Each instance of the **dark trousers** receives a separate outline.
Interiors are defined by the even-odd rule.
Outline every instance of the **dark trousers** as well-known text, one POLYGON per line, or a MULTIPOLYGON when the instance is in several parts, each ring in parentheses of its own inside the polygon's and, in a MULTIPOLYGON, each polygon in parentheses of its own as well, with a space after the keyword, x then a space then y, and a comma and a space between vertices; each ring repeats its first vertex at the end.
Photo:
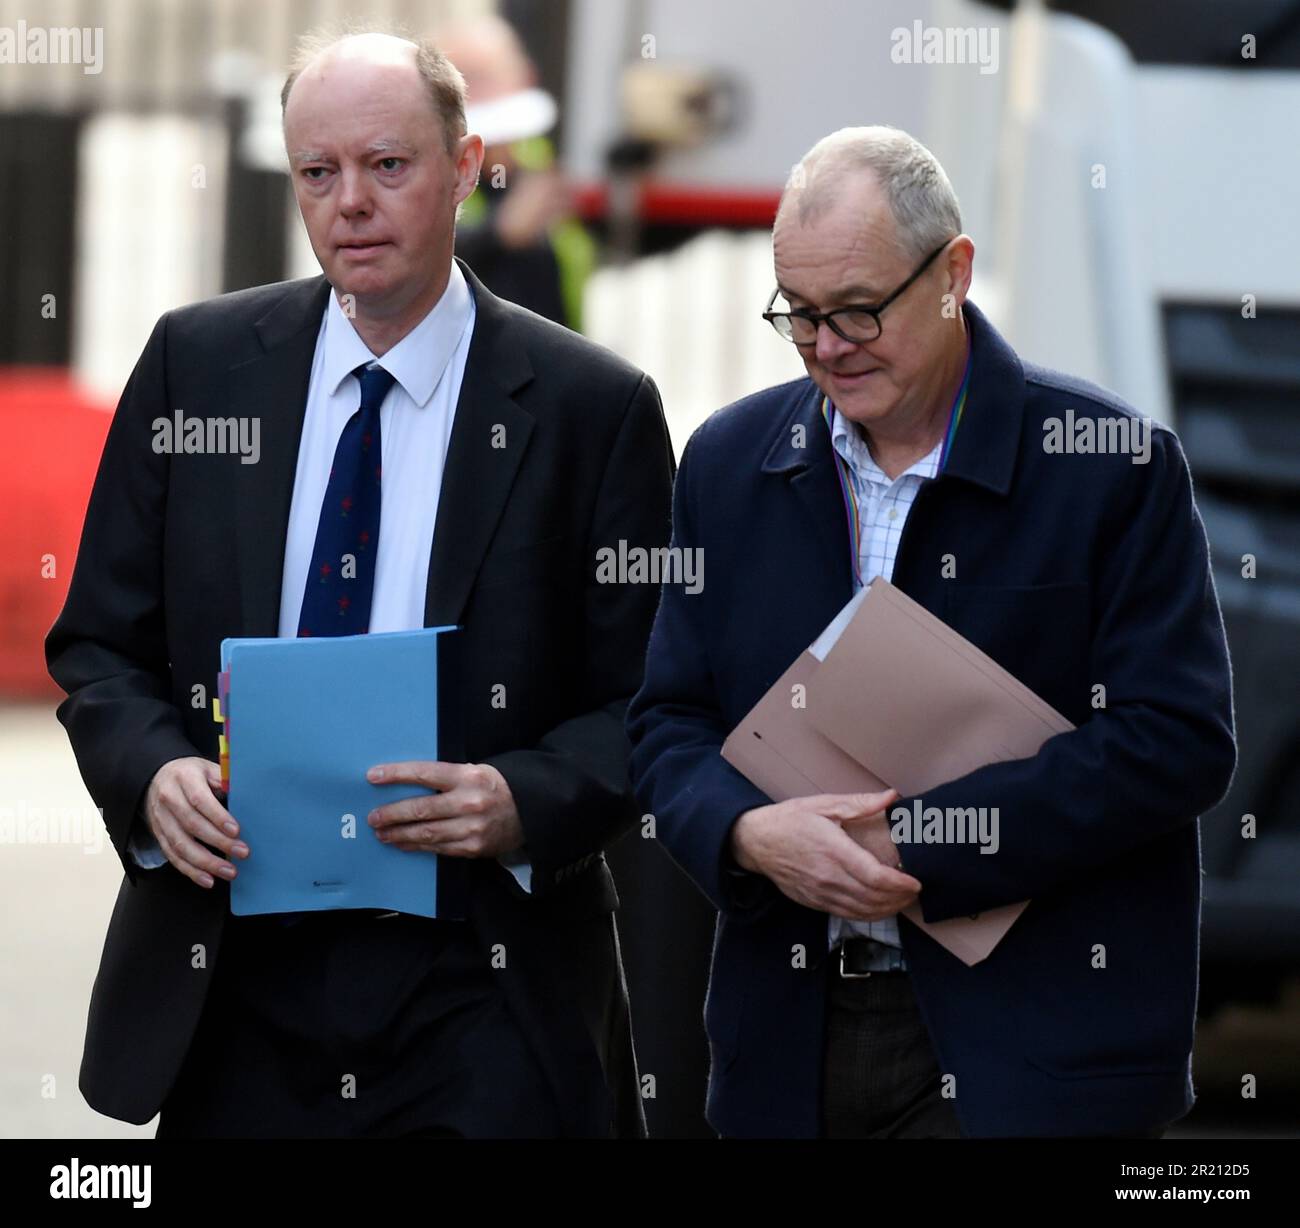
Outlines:
POLYGON ((859 980, 840 977, 837 958, 828 958, 827 1019, 822 1106, 822 1136, 829 1138, 958 1138, 962 1135, 951 1099, 942 1096, 942 1076, 907 973, 876 974, 859 980))
POLYGON ((561 1132, 554 1097, 526 1037, 505 1001, 495 972, 464 922, 350 912, 320 912, 287 926, 279 917, 230 917, 201 1021, 175 1086, 162 1107, 157 1137, 553 1137, 561 1132))
MULTIPOLYGON (((822 1133, 826 1138, 959 1138, 963 1136, 951 1099, 943 1096, 942 1075, 907 973, 848 979, 839 976, 837 958, 827 960, 827 1026, 823 1074, 822 1133)), ((1161 1138, 1164 1126, 1147 1131, 1107 1138, 1161 1138)))

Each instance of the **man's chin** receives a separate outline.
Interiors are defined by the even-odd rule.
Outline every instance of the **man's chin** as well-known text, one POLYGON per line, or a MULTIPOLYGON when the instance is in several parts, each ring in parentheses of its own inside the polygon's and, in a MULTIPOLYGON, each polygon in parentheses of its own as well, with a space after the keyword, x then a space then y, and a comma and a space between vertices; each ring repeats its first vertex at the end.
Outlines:
POLYGON ((392 294, 393 286, 390 278, 382 274, 377 270, 360 270, 336 265, 329 276, 330 283, 340 295, 349 295, 360 303, 380 303, 392 294))
POLYGON ((869 425, 887 416, 893 406, 893 401, 878 394, 861 391, 846 394, 831 381, 819 381, 819 387, 826 394, 841 416, 862 425, 869 425))

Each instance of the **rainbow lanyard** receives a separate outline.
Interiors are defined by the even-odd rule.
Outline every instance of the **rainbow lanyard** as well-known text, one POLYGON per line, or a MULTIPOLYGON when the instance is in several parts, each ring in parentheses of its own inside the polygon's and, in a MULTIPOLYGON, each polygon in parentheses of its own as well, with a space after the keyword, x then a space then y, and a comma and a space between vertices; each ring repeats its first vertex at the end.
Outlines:
MULTIPOLYGON (((860 552, 861 524, 858 502, 847 463, 834 448, 832 440, 832 449, 837 463, 836 468, 848 525, 852 567, 855 583, 855 591, 863 586, 860 552)), ((950 410, 948 425, 938 467, 939 474, 945 469, 956 433, 964 412, 971 373, 971 349, 968 341, 966 364, 962 381, 950 410)), ((822 414, 830 435, 832 431, 832 407, 829 397, 822 396, 822 414)))

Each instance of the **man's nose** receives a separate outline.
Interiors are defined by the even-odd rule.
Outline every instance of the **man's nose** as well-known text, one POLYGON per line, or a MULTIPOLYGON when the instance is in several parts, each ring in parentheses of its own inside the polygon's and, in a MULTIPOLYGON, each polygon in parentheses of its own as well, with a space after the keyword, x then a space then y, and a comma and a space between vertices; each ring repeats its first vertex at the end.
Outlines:
POLYGON ((345 216, 350 217, 369 213, 370 203, 369 179, 361 169, 344 169, 341 173, 341 189, 339 199, 339 210, 345 216))
POLYGON ((858 343, 847 341, 836 333, 825 320, 819 323, 815 346, 815 351, 818 361, 824 363, 841 358, 858 347, 858 343))

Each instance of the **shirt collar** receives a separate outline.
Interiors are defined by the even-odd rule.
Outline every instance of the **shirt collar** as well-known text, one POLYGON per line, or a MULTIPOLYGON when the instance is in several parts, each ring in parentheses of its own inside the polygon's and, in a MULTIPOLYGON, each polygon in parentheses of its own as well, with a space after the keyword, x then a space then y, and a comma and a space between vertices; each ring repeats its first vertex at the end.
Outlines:
POLYGON ((928 480, 936 476, 944 442, 942 438, 927 455, 917 460, 895 479, 890 479, 872 457, 868 444, 858 425, 840 414, 837 407, 832 406, 831 430, 833 446, 838 454, 864 479, 887 487, 911 474, 928 480))
POLYGON ((379 359, 372 353, 340 306, 336 294, 330 292, 325 317, 324 384, 330 396, 336 392, 344 379, 360 365, 376 361, 394 377, 417 407, 423 407, 431 398, 474 315, 473 297, 459 267, 453 260, 447 286, 439 300, 414 329, 379 359))

